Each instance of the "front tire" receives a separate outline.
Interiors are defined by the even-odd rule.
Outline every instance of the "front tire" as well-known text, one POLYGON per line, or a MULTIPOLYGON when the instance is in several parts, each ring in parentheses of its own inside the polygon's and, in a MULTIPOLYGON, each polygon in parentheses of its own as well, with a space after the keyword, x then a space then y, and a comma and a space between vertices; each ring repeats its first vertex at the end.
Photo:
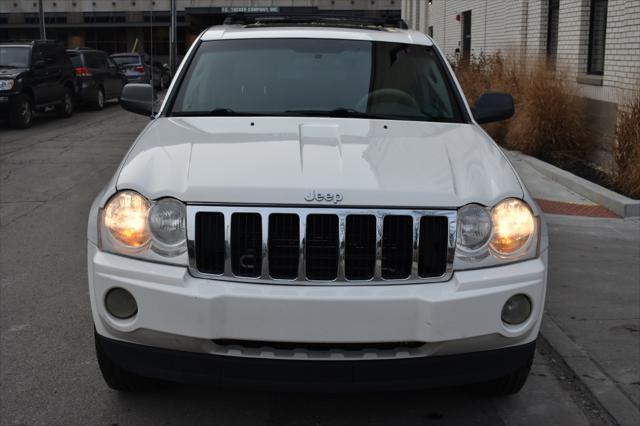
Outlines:
POLYGON ((10 107, 9 116, 9 122, 10 126, 15 128, 24 129, 31 127, 33 119, 33 106, 31 100, 27 94, 21 94, 16 97, 10 107))
POLYGON ((59 117, 64 118, 70 118, 73 114, 73 95, 72 90, 65 86, 65 90, 62 104, 56 106, 56 112, 59 117))
POLYGON ((103 377, 108 386, 112 389, 119 391, 132 393, 149 391, 161 388, 164 383, 158 380, 137 375, 126 370, 117 365, 111 360, 102 347, 96 333, 95 338, 95 346, 98 363, 103 377))
POLYGON ((504 376, 491 381, 480 383, 473 386, 472 389, 475 393, 491 396, 508 396, 518 393, 523 387, 529 375, 533 362, 535 351, 535 346, 530 356, 524 364, 510 373, 504 376))

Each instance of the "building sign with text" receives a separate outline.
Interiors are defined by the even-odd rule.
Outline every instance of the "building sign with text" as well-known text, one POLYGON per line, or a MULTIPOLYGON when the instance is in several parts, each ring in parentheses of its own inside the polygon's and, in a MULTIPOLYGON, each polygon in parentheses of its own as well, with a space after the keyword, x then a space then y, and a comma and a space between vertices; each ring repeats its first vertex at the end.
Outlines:
POLYGON ((281 9, 278 7, 221 7, 222 13, 278 13, 281 9))

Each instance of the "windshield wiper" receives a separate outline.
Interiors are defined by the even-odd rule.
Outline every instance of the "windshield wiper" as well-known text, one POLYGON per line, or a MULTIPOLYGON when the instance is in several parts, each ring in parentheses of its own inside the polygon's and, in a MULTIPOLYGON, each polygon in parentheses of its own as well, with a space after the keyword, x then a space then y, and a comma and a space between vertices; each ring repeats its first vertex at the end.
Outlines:
POLYGON ((269 114, 254 112, 238 112, 232 109, 228 108, 217 108, 210 111, 180 111, 172 113, 173 116, 182 117, 228 117, 237 116, 241 117, 248 116, 256 116, 273 115, 269 114))
POLYGON ((349 108, 338 108, 330 110, 288 110, 284 112, 290 114, 299 114, 307 116, 320 116, 325 117, 348 118, 357 118, 380 119, 387 119, 390 117, 382 115, 367 113, 359 111, 349 108))

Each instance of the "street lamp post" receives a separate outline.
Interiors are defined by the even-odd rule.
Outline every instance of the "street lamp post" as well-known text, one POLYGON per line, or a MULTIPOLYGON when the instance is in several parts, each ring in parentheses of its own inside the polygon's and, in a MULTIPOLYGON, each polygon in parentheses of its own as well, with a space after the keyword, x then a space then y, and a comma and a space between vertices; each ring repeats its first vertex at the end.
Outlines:
POLYGON ((171 0, 171 10, 170 33, 170 42, 169 63, 171 74, 175 76, 177 65, 176 60, 177 62, 176 54, 177 56, 177 27, 176 4, 176 0, 171 0))
POLYGON ((39 0, 38 4, 39 8, 39 19, 40 37, 42 40, 46 40, 46 31, 45 27, 44 16, 43 1, 39 0))

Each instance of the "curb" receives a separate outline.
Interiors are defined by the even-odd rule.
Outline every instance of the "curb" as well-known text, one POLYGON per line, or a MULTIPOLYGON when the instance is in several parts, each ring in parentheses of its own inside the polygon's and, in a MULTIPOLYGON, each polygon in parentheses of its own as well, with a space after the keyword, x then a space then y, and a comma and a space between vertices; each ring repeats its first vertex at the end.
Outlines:
POLYGON ((635 200, 617 193, 571 173, 538 159, 516 151, 510 151, 528 163, 539 172, 578 194, 595 202, 609 209, 623 218, 636 218, 640 217, 640 200, 635 200))
POLYGON ((577 380, 587 388, 593 397, 612 418, 620 425, 640 425, 640 410, 616 385, 610 377, 589 357, 587 353, 567 336, 549 315, 545 314, 541 329, 541 336, 567 365, 577 380))

